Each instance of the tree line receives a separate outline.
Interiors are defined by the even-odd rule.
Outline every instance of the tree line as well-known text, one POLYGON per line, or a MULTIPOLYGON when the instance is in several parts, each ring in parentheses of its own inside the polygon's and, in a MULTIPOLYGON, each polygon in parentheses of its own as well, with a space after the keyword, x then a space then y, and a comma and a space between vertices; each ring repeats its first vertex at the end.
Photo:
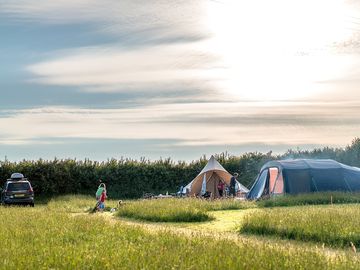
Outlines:
MULTIPOLYGON (((113 198, 139 198, 145 193, 163 194, 167 192, 171 193, 190 182, 202 169, 206 164, 208 158, 204 156, 197 160, 188 163, 180 161, 176 162, 169 158, 152 161, 143 158, 139 160, 127 159, 112 159, 102 162, 88 160, 64 159, 45 160, 41 159, 35 161, 25 160, 18 162, 0 161, 0 173, 1 185, 14 172, 21 172, 30 180, 37 195, 52 196, 66 194, 94 194, 100 179, 107 184, 109 196, 113 198)), ((330 158, 349 165, 360 167, 360 138, 355 138, 352 143, 344 148, 337 148, 327 147, 310 150, 288 150, 285 154, 275 155, 271 152, 267 153, 253 152, 243 154, 239 156, 233 156, 226 153, 222 153, 214 156, 229 173, 239 172, 239 182, 250 188, 258 173, 260 168, 269 160, 292 158, 330 158)))

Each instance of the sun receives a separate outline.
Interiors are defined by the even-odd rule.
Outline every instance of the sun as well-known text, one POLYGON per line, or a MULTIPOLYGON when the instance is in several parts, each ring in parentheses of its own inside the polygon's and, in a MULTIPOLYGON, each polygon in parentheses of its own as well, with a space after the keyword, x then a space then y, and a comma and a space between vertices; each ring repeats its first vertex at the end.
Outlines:
POLYGON ((328 1, 324 0, 314 1, 305 0, 291 1, 282 0, 268 1, 264 0, 242 1, 219 0, 207 2, 207 10, 206 23, 211 36, 207 43, 209 50, 220 59, 221 64, 212 72, 216 75, 216 88, 225 93, 240 99, 269 100, 296 100, 309 97, 327 90, 321 82, 341 75, 345 70, 342 65, 334 64, 339 60, 334 50, 334 44, 349 39, 353 33, 352 29, 348 27, 348 20, 351 9, 342 1, 328 1))

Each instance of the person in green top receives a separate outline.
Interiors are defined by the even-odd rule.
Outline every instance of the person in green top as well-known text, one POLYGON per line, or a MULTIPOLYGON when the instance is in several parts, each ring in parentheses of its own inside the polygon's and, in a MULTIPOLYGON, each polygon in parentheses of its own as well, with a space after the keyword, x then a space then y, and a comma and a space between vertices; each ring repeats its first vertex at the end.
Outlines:
POLYGON ((105 184, 101 182, 101 179, 100 181, 100 185, 99 185, 97 190, 96 193, 96 200, 99 201, 101 195, 106 188, 105 184))

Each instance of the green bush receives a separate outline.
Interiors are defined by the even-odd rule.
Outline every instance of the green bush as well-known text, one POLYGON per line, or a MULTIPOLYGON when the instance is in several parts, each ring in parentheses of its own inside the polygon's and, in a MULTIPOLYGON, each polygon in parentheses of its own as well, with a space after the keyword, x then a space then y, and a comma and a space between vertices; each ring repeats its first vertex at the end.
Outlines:
MULTIPOLYGON (((25 160, 20 162, 0 161, 0 186, 14 172, 20 172, 30 179, 33 185, 36 196, 44 196, 48 198, 55 195, 76 194, 94 195, 100 178, 108 185, 108 195, 113 198, 141 198, 144 192, 149 192, 157 194, 171 193, 178 191, 180 186, 186 185, 200 172, 207 162, 207 158, 205 156, 190 163, 182 162, 175 162, 170 159, 163 159, 152 162, 143 158, 142 160, 122 159, 118 160, 112 159, 102 162, 84 160, 62 159, 29 161, 25 160)), ((265 154, 256 152, 252 153, 245 153, 239 156, 230 156, 226 152, 216 156, 217 160, 231 173, 238 172, 240 182, 245 186, 250 187, 263 164, 270 160, 288 158, 330 158, 354 166, 360 166, 360 139, 356 137, 350 145, 344 148, 331 148, 327 147, 310 151, 288 150, 284 155, 272 155, 271 151, 265 154)))
POLYGON ((360 246, 360 226, 359 228, 360 213, 358 205, 332 205, 328 206, 306 206, 286 208, 260 209, 250 215, 246 216, 240 229, 240 233, 247 233, 263 235, 274 235, 279 237, 304 241, 313 241, 328 244, 332 246, 342 247, 349 246, 350 242, 354 243, 356 246, 360 246))
MULTIPOLYGON (((33 185, 36 196, 43 196, 48 197, 67 194, 77 194, 94 195, 98 184, 98 180, 101 179, 107 184, 108 190, 108 195, 113 198, 141 198, 144 193, 164 194, 165 192, 173 193, 178 191, 180 187, 186 185, 200 172, 207 162, 207 158, 204 157, 199 160, 189 163, 181 162, 175 162, 170 159, 163 159, 152 162, 145 159, 138 160, 124 159, 117 160, 113 159, 104 162, 100 162, 87 160, 81 161, 69 159, 59 160, 42 160, 32 161, 24 160, 20 162, 0 161, 0 186, 14 172, 21 172, 30 180, 33 185)), ((262 164, 270 157, 259 153, 252 153, 250 154, 245 154, 239 157, 229 156, 224 154, 216 156, 225 168, 230 172, 240 172, 240 181, 247 186, 254 178, 262 164)))

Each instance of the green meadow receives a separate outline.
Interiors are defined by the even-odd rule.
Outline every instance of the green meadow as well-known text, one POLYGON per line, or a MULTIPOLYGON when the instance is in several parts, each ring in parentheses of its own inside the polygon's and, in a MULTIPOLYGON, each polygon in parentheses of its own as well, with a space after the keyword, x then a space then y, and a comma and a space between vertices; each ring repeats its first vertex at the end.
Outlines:
POLYGON ((360 203, 360 193, 355 193, 333 192, 320 192, 316 193, 312 193, 295 195, 288 195, 276 197, 269 199, 262 200, 257 202, 258 207, 273 207, 288 206, 311 205, 322 205, 337 204, 341 204, 360 203))
POLYGON ((157 222, 196 222, 209 221, 215 218, 208 212, 211 211, 245 209, 256 207, 256 204, 250 202, 231 200, 233 199, 217 200, 210 201, 198 199, 184 198, 170 198, 172 199, 141 200, 130 202, 121 207, 117 213, 118 216, 123 217, 131 218, 139 220, 157 222))
POLYGON ((360 216, 360 205, 356 204, 351 204, 347 205, 306 206, 285 208, 262 209, 248 215, 244 218, 244 222, 240 230, 243 233, 249 233, 263 235, 274 235, 279 237, 304 241, 310 241, 322 243, 333 246, 344 247, 349 246, 351 241, 356 246, 360 246, 360 228, 359 224, 360 216))
MULTIPOLYGON (((33 208, 25 207, 0 207, 0 236, 3 246, 0 250, 2 261, 0 269, 360 269, 360 257, 349 246, 349 240, 359 246, 359 230, 355 227, 359 218, 358 204, 324 205, 314 205, 265 208, 259 203, 229 200, 209 201, 190 199, 170 199, 127 201, 114 212, 90 213, 95 203, 93 198, 85 196, 63 196, 37 205, 33 208), (276 230, 294 230, 299 237, 291 237, 280 233, 276 230), (268 231, 259 229, 250 230, 250 225, 257 227, 262 219, 262 228, 272 228, 268 231)), ((108 209, 117 207, 117 201, 107 201, 108 209)))

